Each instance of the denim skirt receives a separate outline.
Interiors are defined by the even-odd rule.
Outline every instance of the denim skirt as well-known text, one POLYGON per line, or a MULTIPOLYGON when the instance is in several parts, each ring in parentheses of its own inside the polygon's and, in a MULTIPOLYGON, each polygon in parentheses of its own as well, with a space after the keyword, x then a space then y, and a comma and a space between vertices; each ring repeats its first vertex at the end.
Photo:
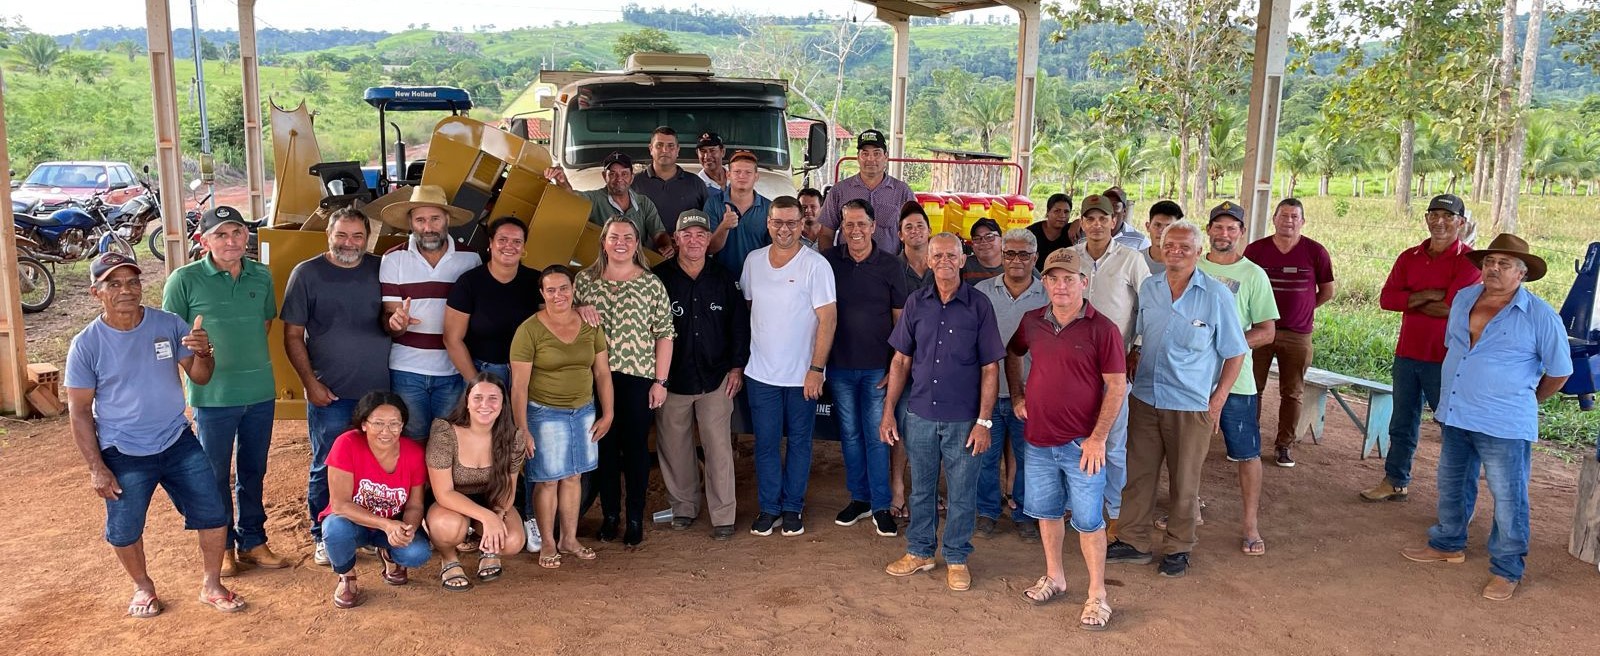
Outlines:
POLYGON ((534 482, 550 482, 593 471, 598 465, 598 443, 590 439, 589 432, 595 421, 595 406, 592 401, 578 408, 562 408, 543 405, 530 401, 527 408, 529 429, 533 436, 535 445, 535 455, 527 463, 527 479, 534 482))

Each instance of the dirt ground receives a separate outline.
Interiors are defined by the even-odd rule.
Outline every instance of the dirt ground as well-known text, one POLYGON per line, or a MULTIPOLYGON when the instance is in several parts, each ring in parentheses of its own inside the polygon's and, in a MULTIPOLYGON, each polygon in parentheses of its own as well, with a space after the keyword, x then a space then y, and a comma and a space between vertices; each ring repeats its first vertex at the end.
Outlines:
MULTIPOLYGON (((1070 590, 1065 601, 1035 609, 1020 596, 1044 568, 1038 546, 1019 541, 1006 520, 992 539, 976 538, 971 592, 946 591, 943 568, 902 580, 883 575, 883 566, 903 553, 905 539, 875 537, 866 522, 844 529, 830 520, 847 499, 836 443, 819 441, 813 470, 807 531, 802 537, 755 537, 744 531, 755 513, 749 443, 739 449, 740 531, 731 542, 711 542, 704 521, 685 533, 652 526, 640 552, 591 541, 600 559, 543 571, 527 553, 508 559, 504 578, 459 595, 438 587, 438 561, 413 572, 410 586, 383 586, 375 559, 357 565, 369 600, 358 610, 338 611, 328 602, 336 577, 311 562, 303 499, 308 452, 303 421, 278 422, 266 495, 272 546, 300 562, 286 571, 249 570, 228 583, 251 604, 242 616, 225 616, 194 602, 199 579, 199 551, 159 492, 146 529, 146 552, 167 612, 152 621, 121 618, 132 588, 101 536, 104 508, 92 492, 63 420, 5 423, 0 459, 0 568, 8 583, 0 594, 0 642, 16 653, 91 653, 113 648, 118 654, 259 653, 719 653, 894 654, 974 652, 1040 654, 1087 648, 1093 653, 1122 653, 1161 645, 1166 653, 1335 654, 1594 654, 1600 575, 1566 553, 1578 466, 1537 452, 1531 489, 1533 537, 1527 576, 1514 601, 1496 604, 1478 597, 1487 575, 1485 543, 1491 511, 1478 513, 1465 565, 1419 565, 1402 560, 1396 550, 1422 541, 1433 516, 1438 430, 1426 427, 1410 503, 1359 503, 1355 491, 1381 478, 1381 459, 1357 460, 1358 433, 1344 416, 1330 416, 1324 444, 1297 449, 1298 468, 1267 467, 1261 523, 1269 554, 1251 559, 1238 552, 1238 498, 1233 468, 1214 444, 1203 489, 1209 507, 1188 577, 1160 579, 1153 566, 1110 565, 1113 630, 1098 635, 1074 629, 1084 570, 1073 538, 1065 546, 1070 590)), ((651 487, 650 509, 665 507, 659 481, 651 487)), ((593 513, 581 528, 593 531, 593 513)))

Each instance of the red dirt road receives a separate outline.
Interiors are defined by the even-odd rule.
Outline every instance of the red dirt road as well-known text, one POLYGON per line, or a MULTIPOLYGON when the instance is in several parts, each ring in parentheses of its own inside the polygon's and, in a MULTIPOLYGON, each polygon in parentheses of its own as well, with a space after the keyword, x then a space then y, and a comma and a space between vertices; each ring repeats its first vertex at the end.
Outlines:
MULTIPOLYGON (((246 572, 229 583, 251 603, 247 613, 228 617, 197 604, 198 550, 164 496, 157 495, 145 537, 151 570, 168 610, 153 621, 120 618, 132 589, 100 535, 104 515, 62 420, 8 424, 0 445, 0 569, 8 583, 0 593, 0 643, 21 654, 337 653, 341 654, 554 653, 1057 654, 1086 648, 1092 653, 1255 654, 1596 654, 1600 574, 1567 554, 1577 466, 1537 452, 1531 489, 1533 538, 1526 580, 1511 603, 1492 603, 1477 596, 1488 574, 1484 543, 1492 510, 1480 506, 1466 565, 1419 565, 1402 560, 1397 549, 1422 541, 1433 514, 1438 431, 1426 427, 1411 502, 1370 505, 1357 501, 1355 491, 1381 478, 1381 459, 1356 460, 1359 438, 1346 418, 1330 416, 1326 441, 1298 449, 1299 468, 1267 467, 1261 525, 1270 553, 1249 559, 1238 552, 1238 504, 1233 468, 1214 444, 1203 490, 1209 506, 1188 577, 1162 580, 1151 566, 1110 565, 1112 630, 1097 635, 1073 629, 1083 591, 1083 568, 1074 538, 1065 547, 1070 591, 1063 602, 1035 609, 1020 596, 1044 568, 1038 546, 1019 542, 1007 520, 993 539, 976 538, 971 592, 945 590, 943 569, 897 581, 881 570, 904 550, 904 538, 877 538, 864 523, 848 529, 831 524, 832 515, 846 501, 837 446, 818 442, 805 536, 759 538, 744 532, 755 511, 748 442, 740 449, 740 531, 730 543, 711 543, 704 521, 682 534, 652 527, 639 553, 593 542, 600 559, 543 571, 525 554, 509 559, 504 578, 460 595, 438 585, 438 561, 413 572, 409 587, 383 586, 374 560, 357 565, 369 600, 358 610, 336 611, 329 602, 335 576, 311 563, 303 502, 307 449, 303 422, 278 422, 266 495, 272 546, 301 561, 290 570, 246 572)), ((649 508, 665 506, 658 482, 649 508)))

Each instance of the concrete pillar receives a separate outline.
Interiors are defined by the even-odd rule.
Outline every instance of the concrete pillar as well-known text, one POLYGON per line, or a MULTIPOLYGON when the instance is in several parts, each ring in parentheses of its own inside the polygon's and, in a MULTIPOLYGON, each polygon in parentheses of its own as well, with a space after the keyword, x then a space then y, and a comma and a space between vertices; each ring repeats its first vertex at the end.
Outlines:
POLYGON ((1248 239, 1255 239, 1271 234, 1272 186, 1276 142, 1288 43, 1287 36, 1290 23, 1290 0, 1262 0, 1258 13, 1243 171, 1240 189, 1240 201, 1247 215, 1248 239))
MULTIPOLYGON (((7 230, 0 239, 0 294, 0 337, 3 348, 0 352, 0 410, 22 416, 28 413, 24 392, 24 370, 27 364, 25 330, 20 301, 20 288, 14 230, 7 230)), ((4 115, 4 96, 0 93, 0 225, 12 227, 14 219, 11 206, 9 160, 4 115)), ((4 87, 3 72, 0 72, 0 88, 4 87)))
MULTIPOLYGON (((909 100, 908 92, 910 36, 910 19, 909 15, 878 7, 875 16, 893 29, 893 70, 891 84, 889 139, 889 155, 892 159, 905 157, 906 107, 909 100)), ((889 165, 889 176, 902 177, 902 163, 892 161, 889 165)))
POLYGON ((1024 195, 1030 191, 1037 76, 1041 22, 1040 3, 1036 0, 1000 0, 1000 3, 1017 11, 1019 17, 1016 89, 1012 130, 1012 159, 1021 167, 1020 186, 1024 195))
POLYGON ((255 0, 237 0, 239 20, 240 67, 243 78, 243 112, 245 136, 245 161, 248 184, 251 217, 256 220, 265 219, 264 174, 264 161, 258 74, 258 62, 254 10, 255 0))
POLYGON ((157 164, 162 203, 166 265, 169 274, 186 263, 189 236, 186 231, 183 202, 185 192, 181 162, 181 142, 177 113, 170 11, 167 0, 146 0, 148 50, 150 63, 157 164))

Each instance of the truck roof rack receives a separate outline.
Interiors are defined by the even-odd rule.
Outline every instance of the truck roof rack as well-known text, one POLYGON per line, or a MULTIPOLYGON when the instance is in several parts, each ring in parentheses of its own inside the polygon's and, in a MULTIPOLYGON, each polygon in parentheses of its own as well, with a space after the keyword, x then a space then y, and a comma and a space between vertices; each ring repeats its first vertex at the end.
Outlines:
POLYGON ((700 75, 709 76, 713 75, 711 58, 707 55, 696 53, 645 53, 633 53, 628 57, 624 70, 625 74, 645 73, 660 74, 700 75))

